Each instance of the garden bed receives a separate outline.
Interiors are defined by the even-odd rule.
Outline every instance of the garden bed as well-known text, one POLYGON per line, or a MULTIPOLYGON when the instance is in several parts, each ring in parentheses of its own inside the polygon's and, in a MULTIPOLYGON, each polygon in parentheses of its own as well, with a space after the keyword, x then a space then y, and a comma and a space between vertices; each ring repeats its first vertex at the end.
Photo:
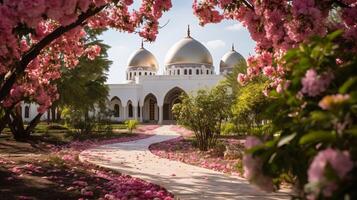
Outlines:
POLYGON ((217 141, 221 149, 214 149, 204 152, 200 150, 194 146, 194 141, 192 138, 192 132, 185 129, 181 127, 172 127, 173 130, 179 132, 182 136, 175 139, 154 144, 149 147, 150 151, 154 154, 160 157, 172 160, 177 160, 189 164, 210 169, 217 171, 234 175, 241 176, 242 172, 242 163, 241 158, 229 159, 224 159, 224 155, 223 153, 222 146, 238 146, 243 148, 242 140, 230 138, 221 138, 217 141))
POLYGON ((150 126, 142 126, 133 134, 117 134, 117 138, 77 141, 71 142, 64 145, 56 145, 48 142, 35 140, 31 142, 19 142, 13 141, 8 135, 3 135, 0 141, 0 187, 1 199, 122 199, 172 199, 173 195, 160 186, 117 172, 98 167, 88 163, 81 163, 78 159, 78 154, 85 149, 100 145, 121 142, 126 142, 150 137, 149 133, 156 127, 150 126))

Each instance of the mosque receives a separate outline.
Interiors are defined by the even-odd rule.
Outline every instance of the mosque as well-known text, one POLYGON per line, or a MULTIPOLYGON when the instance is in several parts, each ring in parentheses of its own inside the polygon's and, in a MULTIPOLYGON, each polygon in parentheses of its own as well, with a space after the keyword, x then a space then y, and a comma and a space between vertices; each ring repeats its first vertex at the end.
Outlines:
MULTIPOLYGON (((187 35, 172 46, 166 54, 164 70, 162 75, 157 75, 159 65, 155 57, 149 50, 145 49, 143 45, 129 57, 126 70, 126 79, 125 83, 117 84, 109 84, 108 108, 113 111, 112 120, 120 122, 130 119, 135 119, 141 122, 146 122, 162 124, 165 123, 171 123, 175 120, 172 111, 173 105, 179 102, 179 96, 183 93, 189 94, 200 89, 211 88, 218 84, 224 77, 227 74, 231 72, 234 66, 241 62, 245 62, 244 57, 233 49, 234 47, 222 57, 218 74, 214 72, 213 60, 209 51, 205 46, 190 35, 190 30, 188 27, 187 35)), ((37 106, 33 104, 23 104, 21 109, 24 121, 29 121, 37 115, 37 106)), ((50 114, 44 114, 43 119, 44 121, 50 114)))

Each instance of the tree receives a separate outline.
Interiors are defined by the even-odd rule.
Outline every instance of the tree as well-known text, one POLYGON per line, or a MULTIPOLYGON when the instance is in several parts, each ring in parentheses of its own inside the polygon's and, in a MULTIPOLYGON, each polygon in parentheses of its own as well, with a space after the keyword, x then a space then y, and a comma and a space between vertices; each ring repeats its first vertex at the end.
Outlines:
POLYGON ((231 96, 227 94, 227 88, 220 86, 219 86, 208 91, 202 90, 197 91, 197 94, 185 96, 181 96, 181 103, 175 104, 173 108, 173 112, 176 117, 178 123, 191 129, 195 134, 196 140, 197 138, 198 148, 203 151, 207 151, 208 149, 213 147, 216 143, 217 137, 220 134, 222 122, 228 118, 230 112, 231 96))
MULTIPOLYGON (((105 83, 107 79, 107 73, 111 61, 107 60, 107 49, 110 48, 95 37, 102 32, 87 30, 88 32, 87 36, 83 42, 87 46, 99 46, 101 49, 100 54, 92 60, 86 57, 86 56, 79 58, 79 63, 76 68, 70 69, 62 65, 62 75, 60 79, 53 82, 51 85, 58 88, 59 100, 55 101, 52 107, 62 107, 60 108, 68 107, 73 111, 80 113, 83 118, 87 116, 89 111, 93 111, 96 106, 102 108, 106 102, 108 93, 108 88, 105 83)), ((13 109, 7 108, 8 116, 6 119, 9 127, 16 139, 23 139, 29 136, 39 122, 43 114, 44 113, 39 112, 34 119, 31 120, 27 126, 24 122, 18 106, 13 109)), ((32 102, 27 99, 23 99, 30 102, 32 102)))
POLYGON ((238 75, 238 81, 243 85, 257 76, 265 75, 269 80, 269 85, 265 93, 272 101, 263 111, 271 120, 272 130, 262 138, 248 137, 246 143, 248 150, 243 159, 245 175, 249 180, 266 190, 273 190, 273 178, 277 179, 284 174, 291 174, 298 190, 297 196, 302 199, 356 199, 357 195, 354 189, 357 183, 356 168, 356 151, 357 142, 355 125, 357 121, 356 109, 357 74, 356 70, 357 32, 357 10, 356 1, 342 0, 334 0, 248 1, 244 0, 234 1, 217 1, 194 1, 194 13, 199 17, 202 24, 210 22, 220 22, 223 18, 235 19, 241 22, 249 31, 252 37, 256 42, 256 54, 248 59, 248 66, 247 73, 238 75))
POLYGON ((171 1, 151 0, 143 0, 140 9, 130 13, 127 8, 134 2, 130 0, 56 0, 52 1, 36 0, 22 0, 18 1, 2 0, 0 4, 0 35, 2 39, 0 43, 1 48, 0 55, 0 99, 3 107, 11 108, 25 98, 35 101, 40 106, 38 111, 42 113, 58 98, 57 89, 51 83, 61 77, 61 68, 63 64, 70 69, 78 65, 78 58, 85 55, 93 59, 100 50, 97 46, 86 46, 82 44, 85 33, 84 28, 97 29, 109 27, 128 32, 137 32, 148 40, 154 40, 158 30, 158 20, 164 11, 168 10, 171 6, 171 1))

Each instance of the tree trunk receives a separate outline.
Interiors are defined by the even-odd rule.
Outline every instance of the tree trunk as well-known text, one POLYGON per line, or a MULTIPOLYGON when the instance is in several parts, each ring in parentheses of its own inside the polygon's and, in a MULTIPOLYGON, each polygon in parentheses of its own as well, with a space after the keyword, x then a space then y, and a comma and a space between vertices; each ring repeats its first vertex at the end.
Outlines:
POLYGON ((56 120, 56 108, 57 107, 53 106, 50 108, 51 114, 51 122, 55 122, 56 120))
POLYGON ((28 138, 30 136, 28 135, 27 135, 25 131, 23 122, 22 117, 22 116, 17 113, 16 112, 12 110, 13 111, 9 111, 9 115, 7 117, 7 123, 13 135, 15 140, 23 140, 28 138))
POLYGON ((37 126, 40 121, 41 117, 42 117, 43 113, 38 113, 35 118, 34 117, 26 128, 25 131, 26 136, 27 135, 31 135, 31 134, 36 126, 37 126))
POLYGON ((4 116, 0 118, 0 133, 2 133, 2 132, 6 126, 7 124, 7 120, 9 113, 7 112, 5 112, 4 116))

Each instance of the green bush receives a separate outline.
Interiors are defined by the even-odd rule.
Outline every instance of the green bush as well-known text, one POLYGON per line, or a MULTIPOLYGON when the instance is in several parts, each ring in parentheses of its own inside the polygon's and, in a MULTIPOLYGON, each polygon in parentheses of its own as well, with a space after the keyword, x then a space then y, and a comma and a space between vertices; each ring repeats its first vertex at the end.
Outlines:
POLYGON ((210 90, 199 90, 196 94, 187 96, 187 95, 181 96, 181 103, 175 104, 173 107, 173 112, 176 117, 178 123, 190 129, 194 132, 198 147, 202 151, 206 151, 214 147, 216 143, 217 139, 221 132, 221 125, 229 116, 231 111, 230 106, 232 102, 232 96, 228 93, 228 88, 220 85, 210 90))
POLYGON ((222 124, 221 127, 221 134, 224 135, 231 135, 237 133, 237 128, 235 124, 231 122, 226 122, 222 124))
POLYGON ((126 125, 129 132, 129 133, 133 133, 131 132, 136 128, 139 123, 137 120, 127 120, 126 122, 125 120, 125 125, 126 125))

